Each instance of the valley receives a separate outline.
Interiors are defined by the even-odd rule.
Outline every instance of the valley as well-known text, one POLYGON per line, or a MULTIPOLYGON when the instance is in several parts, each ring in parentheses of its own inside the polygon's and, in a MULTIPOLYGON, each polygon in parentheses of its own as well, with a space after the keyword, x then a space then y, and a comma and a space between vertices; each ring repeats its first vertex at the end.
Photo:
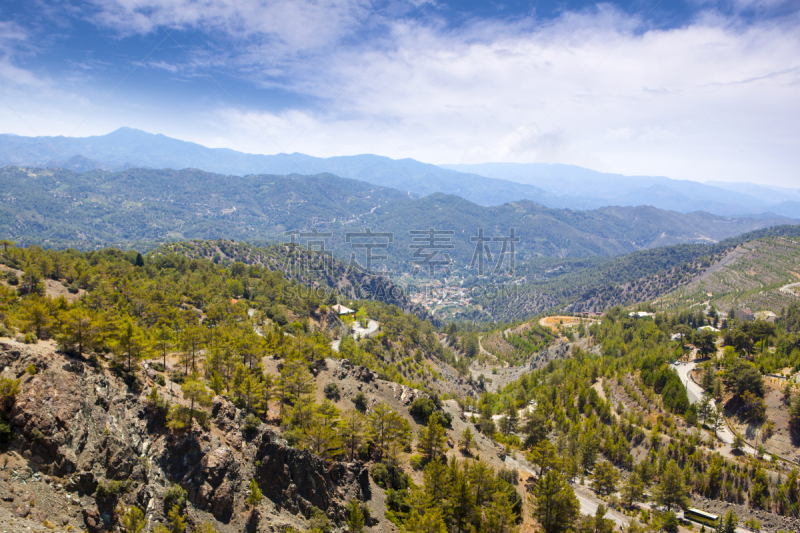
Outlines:
POLYGON ((800 201, 797 85, 800 80, 800 3, 795 0, 634 1, 546 0, 505 2, 310 0, 40 0, 0 5, 0 533, 800 533, 800 201))
MULTIPOLYGON (((484 528, 502 517, 524 532, 540 527, 547 483, 556 483, 575 527, 653 529, 670 519, 670 507, 691 505, 723 514, 734 508, 740 524, 758 522, 764 532, 800 528, 793 513, 800 505, 800 481, 793 463, 800 450, 793 428, 800 418, 800 395, 771 375, 800 373, 800 351, 796 347, 798 304, 790 301, 764 338, 760 323, 728 319, 719 335, 696 329, 718 319, 693 306, 638 317, 617 303, 590 317, 562 314, 494 326, 440 321, 413 298, 379 298, 396 292, 389 278, 364 278, 339 261, 294 245, 258 247, 227 241, 194 241, 160 246, 146 255, 112 249, 84 252, 9 247, 0 254, 6 273, 0 288, 3 415, 0 431, 5 480, 0 522, 10 528, 40 525, 103 532, 143 511, 155 527, 174 527, 178 520, 199 531, 349 529, 359 519, 369 531, 415 530, 423 519, 457 524, 460 519, 484 528), (493 494, 458 508, 458 482, 472 494, 493 494), (434 497, 449 504, 434 515, 425 502, 434 497), (366 280, 384 289, 363 293, 366 280), (45 287, 63 286, 70 299, 45 287)), ((687 284, 732 279, 723 269, 753 270, 755 264, 778 265, 767 254, 794 261, 796 237, 755 237, 714 253, 710 262, 689 276, 687 284)), ((769 283, 779 294, 785 280, 778 275, 769 283)))

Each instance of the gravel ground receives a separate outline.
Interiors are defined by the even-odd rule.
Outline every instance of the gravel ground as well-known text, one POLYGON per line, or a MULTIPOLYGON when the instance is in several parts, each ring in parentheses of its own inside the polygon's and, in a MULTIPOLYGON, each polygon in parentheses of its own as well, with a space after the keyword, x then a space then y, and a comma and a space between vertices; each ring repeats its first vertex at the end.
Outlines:
POLYGON ((761 531, 766 532, 774 533, 780 530, 789 531, 800 531, 800 520, 782 516, 766 511, 757 511, 745 506, 733 503, 723 502, 716 500, 711 500, 696 496, 692 496, 691 501, 691 506, 722 516, 730 510, 738 517, 740 527, 746 519, 753 518, 761 522, 762 526, 761 531))

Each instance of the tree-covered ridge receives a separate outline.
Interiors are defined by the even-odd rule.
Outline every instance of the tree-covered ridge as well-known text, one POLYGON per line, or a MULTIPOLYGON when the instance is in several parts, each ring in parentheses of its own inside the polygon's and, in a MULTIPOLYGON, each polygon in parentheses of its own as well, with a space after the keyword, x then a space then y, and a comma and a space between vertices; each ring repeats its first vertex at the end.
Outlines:
MULTIPOLYGON (((481 302, 488 315, 500 320, 518 320, 534 314, 558 310, 574 313, 599 312, 617 305, 627 305, 655 300, 681 288, 679 297, 685 299, 687 290, 695 294, 707 285, 696 281, 702 274, 744 243, 749 247, 769 248, 774 240, 800 238, 800 226, 779 226, 749 233, 714 244, 685 244, 638 251, 615 258, 548 260, 533 260, 521 263, 520 272, 526 274, 526 282, 510 297, 487 299, 481 302)), ((776 255, 775 259, 785 262, 784 257, 776 255)), ((760 260, 771 261, 767 256, 760 260)), ((698 301, 699 295, 691 303, 698 301)))
MULTIPOLYGON (((537 480, 532 491, 531 508, 537 518, 545 518, 547 509, 563 510, 563 522, 553 526, 552 531, 593 530, 598 524, 586 524, 570 511, 573 490, 565 481, 587 478, 609 506, 629 510, 634 503, 645 501, 645 491, 664 508, 639 515, 645 528, 673 530, 671 514, 662 511, 689 506, 688 494, 744 505, 754 510, 765 510, 795 518, 800 510, 800 487, 797 469, 758 449, 754 456, 742 454, 744 439, 734 440, 733 451, 717 442, 715 432, 724 423, 720 413, 734 408, 739 417, 764 426, 765 433, 775 429, 760 406, 767 391, 762 373, 775 365, 791 364, 800 357, 796 336, 797 306, 791 307, 777 325, 761 322, 737 322, 727 317, 695 311, 637 319, 618 307, 609 311, 600 323, 580 329, 600 346, 600 356, 573 347, 573 359, 553 362, 528 374, 495 393, 484 393, 478 401, 462 400, 464 410, 480 413, 474 422, 479 430, 512 450, 524 451, 537 480), (721 339, 725 356, 704 365, 700 380, 709 392, 703 402, 690 405, 685 388, 672 362, 688 353, 690 342, 703 354, 717 354, 714 333, 695 329, 713 323, 725 329, 721 339)), ((785 393, 791 401, 792 425, 800 418, 800 399, 789 386, 785 393)))
POLYGON ((135 244, 141 249, 147 243, 187 239, 285 240, 285 231, 314 228, 333 232, 327 247, 346 259, 352 251, 345 234, 365 227, 395 235, 384 267, 399 272, 413 271, 410 232, 431 229, 451 231, 453 269, 467 269, 475 248, 473 239, 482 227, 488 237, 509 236, 511 227, 516 229, 518 258, 551 257, 609 256, 675 243, 714 241, 787 220, 729 219, 701 213, 680 214, 647 207, 598 209, 591 211, 549 209, 527 200, 494 207, 483 207, 454 196, 437 193, 418 199, 407 193, 327 174, 312 176, 223 176, 192 169, 179 170, 130 169, 119 172, 92 171, 79 174, 66 169, 0 168, 0 232, 21 243, 86 249, 100 245, 135 244))
MULTIPOLYGON (((332 337, 347 327, 330 307, 338 301, 359 311, 358 318, 379 320, 381 329, 375 337, 357 343, 351 339, 343 341, 342 352, 360 364, 371 367, 389 380, 426 386, 426 380, 435 376, 405 362, 416 354, 455 363, 455 356, 437 340, 435 326, 388 303, 350 299, 338 291, 337 283, 315 287, 302 284, 281 270, 237 261, 222 266, 205 259, 193 259, 174 253, 156 253, 144 256, 134 251, 124 252, 114 249, 87 252, 45 250, 37 247, 17 248, 12 246, 0 254, 0 261, 12 270, 3 272, 1 315, 6 334, 16 329, 32 340, 54 338, 66 348, 84 354, 92 352, 107 354, 135 381, 137 361, 171 353, 181 353, 183 378, 199 372, 212 385, 217 378, 209 370, 209 364, 225 383, 236 376, 237 361, 257 369, 256 362, 266 355, 302 354, 310 366, 327 357, 338 356, 330 348, 332 337), (66 296, 48 297, 44 282, 58 281, 66 296)), ((277 250, 269 249, 264 255, 278 261, 277 250)), ((315 254, 303 251, 306 260, 315 254)))
MULTIPOLYGON (((145 359, 161 381, 180 387, 183 401, 169 406, 158 386, 149 391, 148 404, 175 431, 182 431, 196 420, 205 425, 212 395, 225 395, 250 414, 244 431, 256 431, 262 420, 279 413, 282 434, 287 441, 328 461, 358 457, 373 462, 372 478, 387 491, 388 517, 409 531, 516 531, 520 520, 530 520, 547 531, 607 531, 612 526, 603 513, 581 519, 571 485, 585 477, 609 507, 619 508, 641 502, 648 487, 657 502, 671 510, 687 506, 686 492, 791 516, 800 509, 797 473, 769 460, 720 454, 713 433, 720 418, 712 402, 689 405, 686 389, 670 363, 684 355, 690 343, 702 353, 716 353, 714 333, 695 331, 705 323, 723 328, 724 356, 704 369, 707 389, 732 406, 742 405, 741 416, 757 421, 765 391, 760 371, 800 362, 797 340, 798 309, 792 306, 775 326, 739 322, 715 312, 657 313, 653 319, 633 319, 626 310, 612 308, 598 324, 582 326, 575 335, 599 346, 599 355, 574 347, 571 359, 551 362, 494 393, 456 398, 464 410, 478 414, 457 439, 458 451, 448 449, 444 428, 451 422, 435 386, 443 377, 433 364, 436 360, 468 376, 470 362, 480 354, 480 334, 450 324, 443 333, 431 324, 383 302, 352 300, 328 290, 324 298, 270 263, 279 259, 279 248, 256 248, 228 242, 193 242, 144 255, 112 249, 84 252, 8 247, 0 252, 5 269, 0 295, 0 317, 5 334, 17 332, 22 339, 55 338, 66 351, 85 355, 121 374, 133 391, 141 390, 145 359), (381 378, 428 392, 407 409, 424 427, 415 436, 404 413, 381 402, 368 404, 366 395, 357 395, 346 408, 334 404, 339 392, 333 380, 324 387, 325 398, 316 396, 318 377, 328 361, 342 358, 371 369, 381 378), (518 472, 492 469, 472 455, 475 430, 511 451, 523 452, 534 474, 529 502, 513 488, 518 472), (379 320, 381 333, 361 341, 344 336, 336 353, 330 348, 332 330, 343 326, 330 309, 336 299, 358 312, 355 320, 379 320), (47 297, 53 281, 57 281, 70 297, 47 297), (421 468, 421 483, 410 483, 408 468, 421 468)), ((518 352, 534 351, 553 341, 554 335, 540 326, 502 335, 518 352)), ((641 516, 646 527, 671 527, 672 514, 649 511, 641 516)), ((800 399, 792 402, 794 420, 800 420, 800 399)), ((359 522, 357 506, 351 510, 353 524, 359 522)))
POLYGON ((151 243, 182 239, 201 238, 255 239, 281 241, 285 230, 312 227, 324 223, 352 221, 377 205, 410 200, 407 193, 329 175, 309 176, 228 176, 213 174, 194 169, 177 170, 131 169, 115 173, 100 171, 78 173, 61 169, 29 169, 18 167, 0 168, 0 232, 20 242, 61 247, 93 248, 97 245, 151 243))
MULTIPOLYGON (((515 524, 522 502, 512 484, 483 463, 446 466, 441 457, 446 448, 442 426, 450 423, 434 384, 442 379, 433 362, 451 363, 460 373, 468 373, 468 356, 459 357, 441 343, 436 329, 429 323, 382 302, 341 299, 342 303, 358 310, 355 320, 376 319, 382 324, 380 334, 358 341, 349 336, 342 337, 338 353, 330 349, 331 334, 342 325, 330 310, 337 293, 324 301, 279 270, 242 262, 193 258, 163 250, 148 255, 111 249, 92 252, 58 251, 9 246, 0 256, 5 267, 0 294, 0 336, 15 335, 33 345, 43 339, 55 339, 62 350, 90 361, 93 367, 107 367, 124 379, 132 393, 146 395, 147 409, 173 432, 184 432, 196 422, 208 426, 210 402, 215 395, 226 396, 248 414, 243 427, 245 434, 257 431, 262 420, 279 421, 282 435, 290 444, 330 461, 358 458, 375 462, 371 475, 383 486, 396 489, 391 519, 410 525, 423 520, 432 492, 410 484, 401 467, 414 439, 428 474, 444 481, 453 473, 464 485, 462 495, 478 489, 484 496, 464 506, 456 520, 483 530, 486 523, 515 524), (426 427, 415 439, 406 417, 385 403, 368 402, 363 393, 352 398, 352 406, 346 410, 333 404, 340 392, 334 379, 324 384, 325 399, 316 398, 317 377, 331 359, 345 358, 376 371, 378 377, 428 392, 409 407, 411 415, 425 421, 426 427), (47 295, 56 279, 71 297, 47 295), (166 394, 174 387, 180 391, 180 401, 166 394)), ((10 435, 5 406, 0 406, 0 436, 10 435)), ((14 396, 15 381, 2 380, 0 394, 14 396)), ((257 506, 258 486, 251 485, 248 505, 257 506)), ((182 521, 180 508, 169 516, 170 523, 182 521)), ((137 518, 134 508, 125 511, 125 520, 137 518)), ((355 509, 348 518, 358 522, 355 509)), ((449 512, 441 520, 451 520, 449 512)))
POLYGON ((737 308, 751 308, 754 312, 771 311, 777 314, 796 300, 796 292, 792 290, 792 284, 800 282, 798 264, 800 260, 800 237, 780 235, 760 238, 756 240, 744 242, 727 252, 723 261, 700 276, 695 277, 689 284, 681 286, 662 298, 664 308, 679 309, 702 302, 709 301, 718 308, 726 309, 737 308))
POLYGON ((311 251, 299 244, 257 245, 220 239, 213 241, 194 240, 164 244, 150 253, 154 256, 176 254, 192 259, 204 259, 223 266, 239 263, 249 266, 255 266, 283 273, 287 278, 316 291, 318 298, 324 299, 328 294, 336 293, 341 297, 353 300, 376 300, 396 306, 405 312, 414 314, 423 320, 431 321, 435 326, 441 326, 441 322, 429 314, 424 308, 411 302, 405 290, 395 285, 387 275, 366 272, 357 265, 347 264, 337 260, 330 253, 311 251))

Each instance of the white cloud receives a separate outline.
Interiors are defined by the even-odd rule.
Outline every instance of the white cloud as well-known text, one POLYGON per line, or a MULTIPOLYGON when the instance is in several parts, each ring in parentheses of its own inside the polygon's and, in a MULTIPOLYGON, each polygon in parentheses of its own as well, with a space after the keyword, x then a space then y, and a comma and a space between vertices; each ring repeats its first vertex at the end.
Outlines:
MULTIPOLYGON (((100 4, 93 20, 124 35, 157 31, 154 25, 205 31, 229 44, 225 50, 190 49, 192 61, 182 64, 153 57, 148 67, 189 74, 196 65, 264 87, 277 87, 315 103, 268 112, 254 104, 244 111, 236 104, 173 116, 140 107, 129 111, 122 102, 87 127, 93 134, 128 125, 214 146, 259 153, 274 153, 280 149, 322 156, 369 153, 441 163, 499 161, 571 163, 605 171, 700 180, 745 180, 798 186, 800 100, 800 39, 796 16, 747 24, 714 11, 701 12, 692 23, 678 29, 647 29, 647 23, 604 4, 584 12, 567 12, 551 22, 529 17, 509 21, 488 19, 453 28, 435 16, 436 10, 428 6, 416 20, 408 2, 395 5, 393 13, 377 12, 361 0, 250 2, 207 0, 200 6, 188 0, 117 0, 100 4)), ((774 0, 739 0, 736 9, 773 9, 781 3, 774 0)))
MULTIPOLYGON (((800 158, 795 125, 800 117, 800 99, 791 100, 800 88, 800 35, 790 27, 764 24, 741 27, 713 14, 683 28, 630 33, 639 22, 606 7, 597 13, 569 13, 543 26, 529 20, 508 24, 493 20, 457 30, 445 30, 435 25, 402 23, 392 30, 397 42, 383 53, 371 48, 352 49, 291 70, 289 89, 329 100, 348 84, 347 88, 312 124, 313 110, 242 114, 239 109, 222 110, 213 119, 220 129, 231 131, 230 147, 268 153, 274 151, 251 121, 252 117, 285 149, 323 156, 371 152, 394 157, 410 157, 431 162, 535 161, 571 163, 606 171, 634 174, 657 174, 702 181, 713 179, 762 181, 791 186, 800 158)), ((218 146, 227 144, 218 137, 212 141, 218 146)), ((201 132, 194 139, 206 142, 201 132)))
POLYGON ((95 2, 97 9, 92 18, 101 25, 115 29, 122 35, 142 34, 158 31, 158 26, 173 29, 196 29, 212 33, 222 32, 239 41, 245 41, 252 38, 271 44, 274 53, 297 52, 337 43, 342 38, 364 28, 365 23, 380 16, 372 2, 365 0, 205 0, 104 0, 95 2))

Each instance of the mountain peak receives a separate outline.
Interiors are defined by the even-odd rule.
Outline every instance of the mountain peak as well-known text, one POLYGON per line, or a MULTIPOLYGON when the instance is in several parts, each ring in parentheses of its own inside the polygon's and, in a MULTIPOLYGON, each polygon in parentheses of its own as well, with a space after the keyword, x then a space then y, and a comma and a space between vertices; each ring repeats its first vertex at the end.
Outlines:
MULTIPOLYGON (((230 149, 214 148, 130 127, 121 127, 105 135, 80 138, 58 138, 59 156, 66 160, 80 155, 87 160, 76 160, 70 168, 81 171, 93 164, 96 168, 121 169, 133 166, 157 169, 176 169, 193 168, 224 175, 285 175, 296 173, 307 175, 330 174, 425 196, 436 192, 458 196, 481 205, 500 205, 527 199, 549 208, 592 209, 614 205, 625 206, 652 205, 658 208, 686 213, 701 210, 724 216, 759 213, 769 211, 783 216, 800 217, 800 207, 790 202, 800 202, 800 193, 787 190, 776 191, 752 184, 719 186, 653 176, 627 176, 603 173, 572 165, 546 164, 489 163, 477 165, 432 165, 408 158, 395 160, 384 156, 369 154, 320 158, 299 153, 270 155, 245 153, 230 149)), ((40 166, 53 158, 52 150, 42 138, 1 136, 0 141, 0 160, 3 164, 40 166)))
MULTIPOLYGON (((135 137, 142 138, 147 137, 149 138, 158 137, 159 135, 151 133, 141 130, 135 128, 127 127, 121 127, 105 135, 96 136, 96 137, 117 138, 126 138, 135 137)), ((160 135, 164 137, 166 136, 160 135)))

